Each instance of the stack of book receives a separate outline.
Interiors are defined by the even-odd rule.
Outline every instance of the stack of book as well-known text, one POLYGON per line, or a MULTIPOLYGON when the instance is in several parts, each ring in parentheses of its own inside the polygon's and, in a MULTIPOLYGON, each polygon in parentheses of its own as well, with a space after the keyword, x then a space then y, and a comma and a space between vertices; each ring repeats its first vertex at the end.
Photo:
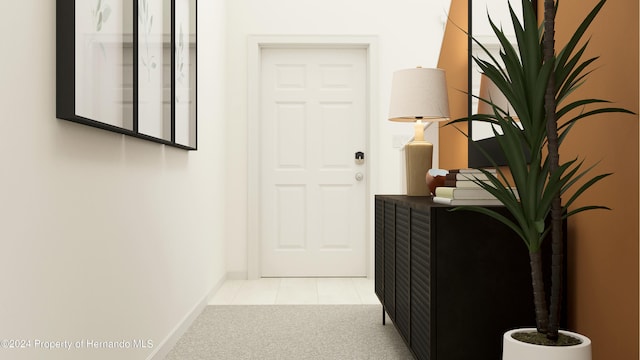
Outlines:
MULTIPOLYGON (((486 175, 479 170, 475 169, 460 169, 449 171, 445 178, 444 186, 436 187, 433 202, 451 205, 502 205, 502 203, 491 194, 479 185, 478 181, 490 183, 486 175)), ((496 169, 484 169, 487 171, 496 174, 496 169)))

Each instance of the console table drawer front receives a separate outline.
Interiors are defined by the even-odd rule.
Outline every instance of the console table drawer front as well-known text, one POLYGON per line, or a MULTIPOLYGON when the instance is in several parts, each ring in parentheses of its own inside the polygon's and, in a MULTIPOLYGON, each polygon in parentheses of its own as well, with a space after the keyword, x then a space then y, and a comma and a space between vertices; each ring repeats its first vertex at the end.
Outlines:
POLYGON ((395 303, 396 309, 395 322, 399 330, 407 340, 410 336, 410 236, 410 208, 402 206, 396 206, 396 280, 395 303))
POLYGON ((384 264, 385 268, 384 275, 384 302, 387 312, 393 321, 395 321, 395 304, 396 276, 395 272, 396 266, 396 258, 395 249, 396 243, 395 208, 395 204, 387 202, 384 206, 384 264))
POLYGON ((502 333, 508 329, 535 323, 531 291, 526 249, 512 230, 485 215, 468 211, 450 211, 451 207, 433 203, 430 197, 418 197, 377 195, 375 199, 375 290, 386 312, 417 359, 440 360, 500 359, 502 333), (459 338, 465 338, 466 346, 460 346, 459 338))
POLYGON ((410 344, 418 358, 425 359, 431 359, 432 349, 431 339, 432 335, 431 308, 431 252, 430 229, 430 218, 428 213, 423 211, 413 210, 411 213, 411 252, 410 256, 411 272, 411 331, 410 344))
POLYGON ((384 261, 384 242, 385 238, 384 233, 384 206, 385 202, 380 199, 375 199, 375 223, 377 224, 375 227, 375 277, 374 281, 375 285, 375 292, 381 302, 384 302, 384 270, 385 266, 384 261))

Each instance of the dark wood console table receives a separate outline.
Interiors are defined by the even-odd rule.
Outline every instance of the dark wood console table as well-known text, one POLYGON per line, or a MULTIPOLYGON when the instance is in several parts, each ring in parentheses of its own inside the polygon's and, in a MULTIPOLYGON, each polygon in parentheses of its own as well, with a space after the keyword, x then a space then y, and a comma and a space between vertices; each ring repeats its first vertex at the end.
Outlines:
MULTIPOLYGON (((502 335, 507 329, 535 326, 535 321, 528 252, 523 242, 513 231, 490 217, 470 211, 450 211, 451 207, 433 203, 430 197, 413 197, 390 195, 376 195, 375 200, 375 291, 389 317, 417 359, 440 360, 497 360, 501 358, 502 335)), ((506 214, 506 208, 497 207, 506 214)))

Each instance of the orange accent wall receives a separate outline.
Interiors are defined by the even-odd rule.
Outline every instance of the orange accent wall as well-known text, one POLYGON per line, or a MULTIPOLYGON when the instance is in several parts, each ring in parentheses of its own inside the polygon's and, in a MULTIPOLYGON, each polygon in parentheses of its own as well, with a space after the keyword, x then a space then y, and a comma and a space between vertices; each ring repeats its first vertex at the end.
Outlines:
MULTIPOLYGON (((638 359, 639 335, 638 242, 639 194, 638 163, 639 129, 638 116, 615 114, 595 117, 577 125, 563 147, 561 157, 567 160, 579 155, 589 164, 599 162, 596 171, 615 173, 593 188, 576 206, 598 204, 609 206, 613 211, 593 211, 578 215, 569 221, 569 312, 570 326, 593 339, 593 360, 620 359, 638 359)), ((594 71, 574 96, 600 98, 615 102, 614 106, 623 107, 638 113, 638 84, 639 74, 638 45, 638 0, 614 0, 606 3, 590 29, 591 40, 586 58, 600 56, 594 71)), ((564 45, 579 23, 596 4, 597 0, 565 0, 560 2, 556 24, 556 42, 564 45)))
MULTIPOLYGON (((593 360, 621 359, 630 360, 639 358, 639 223, 639 119, 637 115, 614 114, 590 118, 577 125, 561 148, 561 162, 579 156, 587 166, 598 163, 593 173, 613 172, 614 174, 593 187, 575 206, 598 204, 610 207, 611 211, 591 211, 574 216, 569 220, 568 287, 568 312, 571 329, 589 336, 593 343, 593 360)), ((609 0, 590 28, 589 35, 591 39, 586 57, 600 56, 587 82, 573 95, 581 98, 594 97, 613 101, 615 106, 624 107, 635 112, 639 112, 639 12, 637 0, 609 0)), ((458 98, 457 89, 466 87, 466 38, 458 28, 447 26, 438 66, 447 70, 451 109, 454 118, 466 115, 466 100, 458 98)), ((564 45, 580 22, 596 4, 598 0, 565 0, 560 3, 556 24, 556 48, 564 45)), ((440 132, 440 163, 442 168, 466 167, 466 140, 449 128, 440 132)), ((466 0, 452 0, 450 15, 458 24, 466 24, 466 0)), ((539 0, 541 10, 543 1, 539 0)))
MULTIPOLYGON (((468 24, 467 0, 452 0, 449 15, 449 19, 446 25, 444 37, 439 58, 438 67, 446 71, 451 120, 467 116, 467 58, 467 36, 465 32, 468 24)), ((439 166, 444 169, 463 168, 467 166, 467 138, 452 126, 439 127, 439 166)), ((463 124, 457 124, 458 128, 466 133, 468 127, 463 124)))

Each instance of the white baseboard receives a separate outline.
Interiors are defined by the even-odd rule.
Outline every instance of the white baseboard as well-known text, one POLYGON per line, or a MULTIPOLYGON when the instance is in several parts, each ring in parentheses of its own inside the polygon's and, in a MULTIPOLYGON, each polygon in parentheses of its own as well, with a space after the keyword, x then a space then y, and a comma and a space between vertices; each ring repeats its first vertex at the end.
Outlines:
POLYGON ((247 280, 248 278, 248 273, 245 271, 238 271, 234 272, 227 272, 226 277, 227 280, 247 280))
POLYGON ((219 289, 227 278, 224 275, 205 297, 198 302, 190 312, 185 315, 185 316, 158 346, 147 358, 147 360, 164 360, 168 354, 182 336, 189 328, 195 320, 202 312, 213 296, 219 289))

